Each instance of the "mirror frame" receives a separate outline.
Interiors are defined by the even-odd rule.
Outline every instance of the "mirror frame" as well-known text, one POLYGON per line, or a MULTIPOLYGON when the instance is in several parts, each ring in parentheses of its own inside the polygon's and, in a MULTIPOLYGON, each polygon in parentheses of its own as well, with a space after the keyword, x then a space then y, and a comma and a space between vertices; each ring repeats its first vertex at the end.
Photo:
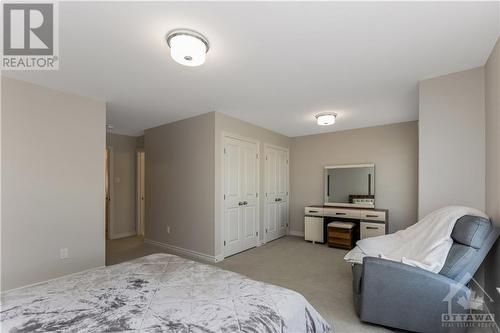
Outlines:
MULTIPOLYGON (((374 197, 374 204, 367 205, 350 203, 338 203, 326 202, 327 190, 327 174, 325 171, 331 169, 337 169, 363 167, 373 167, 374 171, 373 173, 375 178, 375 165, 374 163, 364 163, 366 164, 361 164, 339 165, 332 165, 324 167, 324 172, 323 178, 324 182, 324 206, 348 207, 357 208, 375 208, 376 199, 374 197)), ((373 188, 375 194, 375 179, 374 178, 373 188)))

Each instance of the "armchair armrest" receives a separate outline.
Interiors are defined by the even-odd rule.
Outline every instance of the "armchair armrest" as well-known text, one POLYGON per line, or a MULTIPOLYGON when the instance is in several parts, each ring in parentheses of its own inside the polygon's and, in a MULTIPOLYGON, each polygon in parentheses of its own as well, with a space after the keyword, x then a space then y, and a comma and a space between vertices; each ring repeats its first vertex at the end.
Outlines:
MULTIPOLYGON (((442 314, 455 313, 464 313, 467 311, 456 302, 462 296, 468 299, 469 295, 469 289, 453 280, 442 275, 433 273, 419 268, 396 262, 379 258, 365 257, 363 261, 363 271, 361 281, 361 295, 360 314, 361 320, 378 324, 406 329, 419 332, 447 332, 446 328, 442 326, 442 314)), ((457 332, 457 326, 452 331, 457 332)))

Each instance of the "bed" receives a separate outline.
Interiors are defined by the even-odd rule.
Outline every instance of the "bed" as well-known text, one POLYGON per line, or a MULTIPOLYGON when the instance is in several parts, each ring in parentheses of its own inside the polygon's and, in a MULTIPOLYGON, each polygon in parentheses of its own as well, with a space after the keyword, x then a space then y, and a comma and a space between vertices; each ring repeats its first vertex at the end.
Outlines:
POLYGON ((2 332, 47 332, 51 331, 66 332, 268 332, 330 332, 330 326, 301 294, 287 289, 250 279, 242 275, 168 254, 151 255, 115 265, 86 271, 36 285, 10 291, 2 294, 0 315, 2 332))

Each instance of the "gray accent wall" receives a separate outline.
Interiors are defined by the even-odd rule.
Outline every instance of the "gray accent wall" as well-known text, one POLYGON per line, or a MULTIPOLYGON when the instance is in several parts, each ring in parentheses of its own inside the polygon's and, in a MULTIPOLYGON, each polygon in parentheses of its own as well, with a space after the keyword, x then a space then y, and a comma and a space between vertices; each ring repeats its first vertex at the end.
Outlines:
POLYGON ((447 205, 465 205, 485 211, 485 126, 484 67, 473 69, 430 79, 420 82, 419 126, 419 217, 421 218, 432 211, 447 205))
POLYGON ((3 291, 95 267, 104 265, 105 259, 104 183, 105 103, 49 89, 29 83, 2 77, 2 120, 1 127, 2 189, 1 272, 1 287, 3 291), (67 248, 69 257, 60 260, 60 248, 67 248))
POLYGON ((214 113, 207 113, 202 115, 146 130, 144 134, 146 162, 146 239, 171 245, 206 255, 214 256, 214 195, 215 191, 214 178, 214 146, 215 142, 214 113), (167 233, 167 227, 170 227, 170 234, 167 233))
MULTIPOLYGON (((495 225, 500 227, 500 38, 496 44, 485 66, 485 91, 486 113, 486 212, 490 217, 495 225)), ((496 288, 500 287, 500 248, 498 241, 487 260, 485 267, 485 286, 488 293, 495 301, 489 304, 490 311, 494 311, 497 324, 500 320, 500 295, 496 288)))
POLYGON ((352 130, 292 138, 291 153, 291 197, 290 214, 291 230, 297 232, 304 232, 304 207, 309 205, 324 203, 324 165, 337 165, 371 163, 375 164, 376 207, 389 209, 390 233, 407 227, 417 221, 418 134, 417 121, 409 122, 352 130))

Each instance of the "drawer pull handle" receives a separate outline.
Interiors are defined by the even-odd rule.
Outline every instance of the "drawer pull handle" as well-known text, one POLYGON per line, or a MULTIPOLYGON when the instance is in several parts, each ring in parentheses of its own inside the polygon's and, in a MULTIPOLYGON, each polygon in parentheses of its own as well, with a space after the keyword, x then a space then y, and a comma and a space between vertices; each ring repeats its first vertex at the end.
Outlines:
POLYGON ((309 213, 318 213, 318 211, 314 210, 310 210, 309 213))
POLYGON ((338 212, 334 214, 338 215, 346 215, 346 213, 342 213, 338 212))
POLYGON ((367 226, 366 229, 377 230, 380 228, 376 227, 367 226))
POLYGON ((367 214, 366 217, 378 217, 378 215, 373 215, 367 214))

